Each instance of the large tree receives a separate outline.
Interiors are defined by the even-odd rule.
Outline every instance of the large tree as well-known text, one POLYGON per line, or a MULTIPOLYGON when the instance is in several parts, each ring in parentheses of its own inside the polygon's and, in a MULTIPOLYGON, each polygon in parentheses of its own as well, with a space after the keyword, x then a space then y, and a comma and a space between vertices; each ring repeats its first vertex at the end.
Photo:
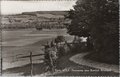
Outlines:
POLYGON ((76 3, 75 7, 74 5, 74 10, 69 11, 68 15, 67 17, 71 19, 71 24, 67 26, 68 30, 68 33, 72 35, 75 35, 81 37, 91 37, 91 40, 89 40, 93 43, 95 52, 97 52, 99 54, 103 55, 103 53, 106 54, 113 54, 111 55, 116 56, 115 59, 119 58, 118 57, 119 47, 119 4, 118 0, 78 0, 76 3))

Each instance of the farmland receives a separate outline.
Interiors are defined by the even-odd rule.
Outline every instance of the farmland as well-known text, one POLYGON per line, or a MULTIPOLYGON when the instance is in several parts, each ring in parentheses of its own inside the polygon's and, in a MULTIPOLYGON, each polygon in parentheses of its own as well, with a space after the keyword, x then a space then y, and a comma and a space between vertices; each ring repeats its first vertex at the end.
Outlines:
POLYGON ((68 12, 54 11, 52 12, 26 12, 21 14, 11 15, 2 15, 1 18, 2 16, 1 22, 2 20, 1 24, 2 22, 2 28, 5 29, 26 29, 40 27, 45 29, 49 29, 53 28, 57 29, 55 28, 63 28, 67 27, 63 24, 66 22, 68 22, 64 20, 64 15, 68 14, 66 13, 68 12))

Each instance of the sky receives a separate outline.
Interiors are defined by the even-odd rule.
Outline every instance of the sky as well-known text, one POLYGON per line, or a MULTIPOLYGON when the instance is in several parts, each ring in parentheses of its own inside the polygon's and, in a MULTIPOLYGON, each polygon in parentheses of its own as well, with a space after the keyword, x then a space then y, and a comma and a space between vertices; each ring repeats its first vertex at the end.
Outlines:
POLYGON ((11 1, 7 0, 9 1, 1 1, 1 14, 19 14, 23 12, 27 12, 40 11, 61 11, 73 9, 73 5, 75 5, 76 0, 57 0, 59 1, 54 0, 42 1, 44 0, 38 1, 27 1, 29 0, 23 1, 11 1))

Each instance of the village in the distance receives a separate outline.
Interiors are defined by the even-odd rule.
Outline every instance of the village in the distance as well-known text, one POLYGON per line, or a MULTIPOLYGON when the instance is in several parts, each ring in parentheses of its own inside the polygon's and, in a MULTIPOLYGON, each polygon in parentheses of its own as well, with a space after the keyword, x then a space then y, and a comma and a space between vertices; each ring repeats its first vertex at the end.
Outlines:
POLYGON ((64 15, 67 14, 67 11, 40 11, 36 12, 25 12, 21 14, 11 15, 5 15, 1 16, 2 18, 1 17, 2 22, 1 23, 1 27, 4 29, 23 29, 36 28, 37 30, 48 29, 60 29, 65 28, 64 22, 65 24, 65 22, 69 22, 70 21, 65 21, 64 19, 64 15))

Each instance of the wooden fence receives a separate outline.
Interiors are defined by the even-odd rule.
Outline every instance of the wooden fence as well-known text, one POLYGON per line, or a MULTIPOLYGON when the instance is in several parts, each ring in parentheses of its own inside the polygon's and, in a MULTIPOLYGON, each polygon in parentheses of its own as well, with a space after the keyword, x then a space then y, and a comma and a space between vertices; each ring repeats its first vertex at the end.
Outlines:
MULTIPOLYGON (((37 56, 41 56, 45 54, 39 54, 33 55, 33 53, 31 52, 29 52, 28 55, 24 56, 24 54, 18 54, 14 56, 5 57, 1 58, 0 62, 1 60, 0 66, 1 64, 0 73, 2 77, 3 71, 3 64, 4 58, 10 58, 11 57, 16 59, 10 62, 12 63, 18 61, 25 61, 21 58, 29 58, 30 64, 29 62, 30 66, 30 71, 31 77, 33 76, 33 59, 32 58, 37 56)), ((38 59, 41 60, 43 59, 38 59)), ((37 60, 36 58, 35 60, 37 60)))

